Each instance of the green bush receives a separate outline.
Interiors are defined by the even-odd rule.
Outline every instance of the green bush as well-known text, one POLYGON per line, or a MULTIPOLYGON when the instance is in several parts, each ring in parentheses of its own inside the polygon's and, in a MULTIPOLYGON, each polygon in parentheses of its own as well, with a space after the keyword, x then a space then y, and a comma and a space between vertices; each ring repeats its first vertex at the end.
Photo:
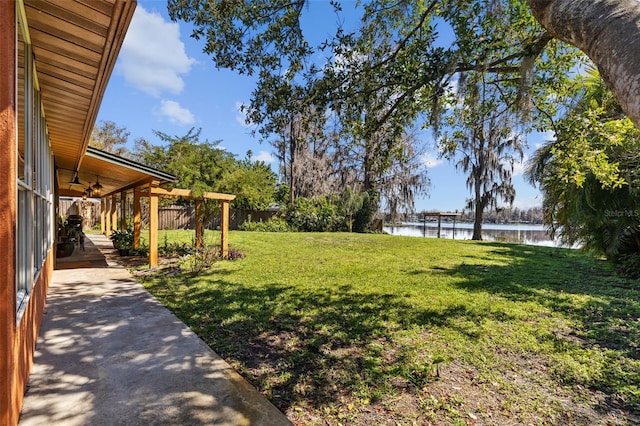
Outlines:
POLYGON ((272 232, 290 232, 291 230, 290 226, 284 218, 277 217, 269 220, 265 222, 245 222, 240 225, 238 229, 244 231, 272 232))
POLYGON ((149 253, 149 249, 148 245, 142 243, 138 249, 134 249, 129 253, 134 256, 147 257, 149 253))
POLYGON ((367 198, 366 196, 361 207, 358 211, 356 211, 353 217, 353 231, 362 233, 370 230, 373 219, 378 209, 379 200, 379 196, 377 192, 371 189, 367 198))
POLYGON ((634 279, 640 278, 640 253, 632 253, 628 254, 619 256, 616 260, 616 268, 619 274, 634 279))
POLYGON ((129 250, 133 248, 134 240, 133 228, 129 228, 126 230, 114 230, 109 237, 113 243, 114 248, 121 250, 129 250))
POLYGON ((337 200, 324 196, 312 198, 297 198, 293 204, 286 207, 284 215, 287 222, 292 229, 303 232, 315 232, 338 231, 345 230, 345 217, 338 204, 337 200))

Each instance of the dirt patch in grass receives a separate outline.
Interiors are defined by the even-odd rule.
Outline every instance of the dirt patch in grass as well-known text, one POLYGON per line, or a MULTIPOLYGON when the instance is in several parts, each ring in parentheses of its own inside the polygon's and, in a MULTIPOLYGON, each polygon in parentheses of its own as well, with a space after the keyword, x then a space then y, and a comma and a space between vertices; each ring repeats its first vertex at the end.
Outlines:
MULTIPOLYGON (((354 393, 339 385, 346 380, 338 370, 331 374, 332 368, 319 359, 307 363, 286 365, 289 375, 283 379, 283 359, 273 352, 274 345, 293 351, 302 346, 297 333, 283 333, 277 336, 271 335, 266 339, 267 345, 254 345, 232 362, 247 378, 282 410, 295 425, 448 425, 455 424, 478 425, 621 425, 638 424, 640 418, 610 404, 606 394, 581 387, 560 387, 548 378, 548 360, 543 357, 521 358, 511 355, 506 363, 513 365, 509 370, 481 372, 474 367, 457 361, 448 363, 429 375, 420 386, 403 377, 393 377, 387 381, 384 399, 354 393), (286 389, 287 377, 307 375, 307 380, 296 380, 296 387, 286 389), (313 362, 324 365, 318 367, 329 380, 324 381, 314 375, 313 362)), ((326 351, 323 357, 340 370, 351 360, 363 357, 363 352, 353 348, 326 351)), ((394 362, 393 349, 387 349, 385 362, 394 362)))

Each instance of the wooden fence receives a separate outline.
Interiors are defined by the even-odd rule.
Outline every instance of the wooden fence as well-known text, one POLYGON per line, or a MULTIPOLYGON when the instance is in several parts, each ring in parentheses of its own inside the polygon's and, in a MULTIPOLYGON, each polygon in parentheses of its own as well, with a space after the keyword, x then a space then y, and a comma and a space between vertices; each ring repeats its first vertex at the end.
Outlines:
POLYGON ((83 225, 84 229, 91 229, 100 224, 100 203, 97 201, 76 199, 76 200, 62 198, 59 200, 58 211, 58 219, 65 219, 72 215, 80 215, 83 217, 84 221, 83 225))
MULTIPOLYGON (((168 206, 159 208, 159 229, 195 229, 195 207, 191 205, 186 206, 168 206)), ((276 215, 278 211, 260 211, 231 208, 229 218, 229 229, 232 230, 238 229, 241 224, 247 221, 259 222, 268 220, 276 215)), ((208 222, 204 223, 205 229, 217 229, 220 225, 220 218, 216 213, 208 222)), ((143 208, 143 223, 146 218, 145 213, 143 208)))
MULTIPOLYGON (((195 229, 195 207, 191 205, 172 205, 159 207, 159 230, 185 229, 195 229)), ((71 215, 82 215, 84 219, 84 229, 90 229, 100 225, 100 202, 90 200, 73 200, 60 198, 58 215, 66 218, 71 215)), ((230 208, 229 229, 234 230, 246 221, 266 221, 276 215, 278 211, 259 211, 230 208)), ((220 224, 220 216, 216 214, 204 225, 206 229, 217 229, 220 224)), ((143 229, 148 224, 148 205, 143 202, 141 206, 141 218, 143 229)), ((131 206, 127 206, 127 216, 131 218, 131 206)), ((120 204, 116 203, 119 218, 120 204)))

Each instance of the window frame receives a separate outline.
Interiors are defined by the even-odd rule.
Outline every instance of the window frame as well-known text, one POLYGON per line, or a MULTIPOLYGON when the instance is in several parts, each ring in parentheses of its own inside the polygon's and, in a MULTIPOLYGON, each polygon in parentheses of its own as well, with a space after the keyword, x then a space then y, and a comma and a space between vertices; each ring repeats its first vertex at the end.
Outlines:
POLYGON ((53 157, 47 130, 46 120, 41 97, 23 2, 19 0, 16 4, 16 61, 17 67, 15 76, 17 113, 16 118, 16 164, 18 168, 16 202, 16 315, 16 322, 19 323, 25 311, 31 294, 54 243, 54 191, 53 187, 54 171, 53 157), (24 58, 19 57, 19 48, 23 48, 24 58), (23 64, 18 64, 19 60, 23 60, 23 64))

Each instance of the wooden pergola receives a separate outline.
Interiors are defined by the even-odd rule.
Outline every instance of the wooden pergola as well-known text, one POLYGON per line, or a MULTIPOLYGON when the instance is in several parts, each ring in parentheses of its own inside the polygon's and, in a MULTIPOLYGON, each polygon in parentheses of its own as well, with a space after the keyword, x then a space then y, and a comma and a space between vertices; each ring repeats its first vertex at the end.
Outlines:
POLYGON ((205 192, 198 196, 194 195, 193 191, 185 189, 164 189, 159 187, 157 181, 145 185, 126 189, 118 193, 114 193, 109 196, 101 198, 101 232, 108 236, 115 229, 125 230, 127 225, 126 208, 127 192, 133 192, 133 214, 134 250, 139 248, 142 229, 141 222, 141 200, 144 196, 149 198, 149 219, 148 223, 149 231, 149 267, 158 266, 158 214, 159 198, 179 198, 195 200, 195 231, 196 235, 195 244, 197 249, 202 248, 204 237, 204 229, 202 219, 202 202, 207 199, 220 201, 221 205, 220 225, 221 237, 221 254, 224 259, 228 256, 229 212, 230 202, 235 199, 236 195, 210 192, 205 192), (117 205, 120 201, 120 216, 119 221, 117 205))

